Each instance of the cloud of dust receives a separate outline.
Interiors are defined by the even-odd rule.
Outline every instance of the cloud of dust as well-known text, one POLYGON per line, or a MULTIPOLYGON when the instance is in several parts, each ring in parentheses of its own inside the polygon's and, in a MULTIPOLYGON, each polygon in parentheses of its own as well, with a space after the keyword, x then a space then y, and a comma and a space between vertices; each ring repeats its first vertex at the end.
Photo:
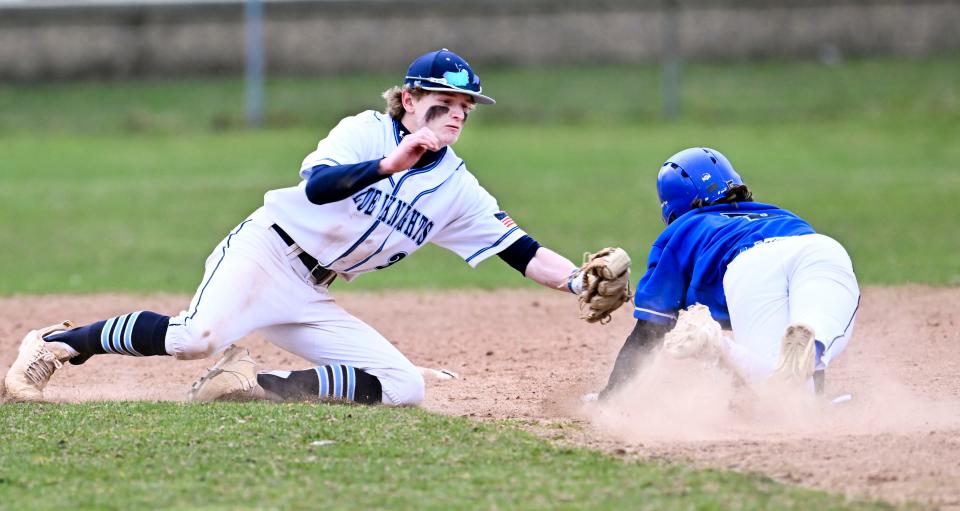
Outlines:
POLYGON ((918 431, 960 427, 960 400, 936 400, 922 397, 892 377, 892 371, 881 367, 856 366, 856 373, 866 376, 842 385, 850 387, 831 389, 830 370, 827 371, 827 396, 819 399, 805 389, 780 387, 772 384, 759 388, 748 388, 729 370, 689 360, 678 360, 663 353, 656 353, 618 393, 601 402, 583 404, 579 413, 604 434, 629 443, 782 439, 786 437, 828 437, 888 433, 909 433, 918 431), (829 403, 832 398, 847 393, 853 395, 851 400, 836 404, 829 403))

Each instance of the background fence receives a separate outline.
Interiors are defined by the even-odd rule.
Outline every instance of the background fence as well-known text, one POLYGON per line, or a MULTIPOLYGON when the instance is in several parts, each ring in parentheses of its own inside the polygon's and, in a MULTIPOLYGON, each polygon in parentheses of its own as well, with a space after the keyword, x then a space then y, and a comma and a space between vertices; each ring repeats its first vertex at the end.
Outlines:
MULTIPOLYGON (((469 55, 474 64, 543 65, 576 65, 586 63, 635 63, 657 60, 670 49, 688 58, 805 57, 832 59, 839 55, 920 55, 952 53, 960 49, 960 2, 941 0, 713 0, 468 0, 330 0, 308 1, 267 0, 264 9, 265 62, 269 73, 306 74, 394 69, 396 65, 441 44, 469 55)), ((26 0, 16 3, 0 3, 0 80, 24 81, 86 77, 126 77, 236 73, 242 71, 244 59, 244 1, 62 2, 26 0)))

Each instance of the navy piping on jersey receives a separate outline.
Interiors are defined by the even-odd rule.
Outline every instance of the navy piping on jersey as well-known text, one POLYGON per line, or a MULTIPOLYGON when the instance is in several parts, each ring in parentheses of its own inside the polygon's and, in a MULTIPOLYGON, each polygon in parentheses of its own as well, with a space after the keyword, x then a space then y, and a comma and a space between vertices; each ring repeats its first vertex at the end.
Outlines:
POLYGON ((379 220, 375 220, 371 226, 350 248, 345 252, 338 257, 329 263, 322 264, 322 266, 328 267, 337 261, 348 255, 358 247, 376 228, 380 222, 379 220))
POLYGON ((332 162, 336 166, 342 165, 334 159, 330 158, 322 158, 317 164, 311 167, 309 171, 308 177, 318 170, 318 169, 331 167, 329 164, 323 163, 318 163, 320 162, 332 162))
MULTIPOLYGON (((320 161, 320 162, 324 161, 328 161, 331 162, 336 166, 342 165, 339 162, 331 158, 324 158, 318 161, 320 161)), ((313 170, 320 166, 328 166, 326 165, 321 165, 319 164, 312 167, 311 166, 311 170, 313 170)))
POLYGON ((511 234, 515 231, 519 229, 519 226, 515 226, 508 231, 499 239, 493 244, 489 246, 478 251, 466 259, 467 263, 481 254, 486 251, 497 246, 511 234))
MULTIPOLYGON (((396 119, 393 119, 392 128, 393 126, 393 131, 395 142, 398 146, 400 144, 401 140, 398 127, 399 123, 396 119)), ((396 185, 393 178, 392 174, 388 178, 392 187, 396 185)))
POLYGON ((860 305, 861 297, 862 296, 858 295, 857 305, 848 322, 842 333, 831 340, 825 347, 824 352, 826 352, 837 340, 846 335, 849 329, 852 324, 860 305))
POLYGON ((447 147, 441 148, 441 150, 437 160, 421 168, 411 168, 399 179, 394 188, 393 195, 396 195, 399 191, 400 187, 407 178, 434 170, 438 166, 445 156, 447 147))
MULTIPOLYGON (((409 177, 431 171, 441 163, 446 155, 447 147, 445 146, 441 150, 436 160, 421 168, 410 168, 395 184, 393 180, 393 175, 390 176, 389 181, 394 188, 392 194, 396 196, 405 180, 409 177)), ((330 262, 322 263, 323 266, 328 267, 352 253, 359 245, 369 237, 379 224, 380 220, 375 220, 369 229, 345 252, 330 262)), ((393 129, 395 141, 398 145, 401 140, 399 127, 400 123, 394 119, 393 122, 393 129)), ((462 159, 455 172, 464 164, 462 159)))
POLYGON ((395 140, 395 142, 398 146, 401 141, 401 139, 399 127, 400 123, 395 119, 393 119, 393 132, 395 140))
MULTIPOLYGON (((400 135, 401 130, 400 129, 401 123, 395 119, 393 119, 393 131, 395 142, 398 146, 403 138, 400 135)), ((440 151, 435 162, 433 163, 439 163, 444 157, 448 147, 444 146, 440 151)), ((399 183, 394 181, 394 176, 390 175, 388 179, 392 187, 393 186, 399 186, 399 183)), ((408 171, 418 171, 421 169, 412 168, 408 171)), ((428 164, 422 168, 427 169, 432 165, 428 164)), ((403 177, 401 177, 400 182, 402 182, 406 175, 410 175, 410 172, 403 177)), ((461 165, 464 163, 461 159, 461 165)))
POLYGON ((379 248, 374 252, 356 264, 344 270, 344 272, 348 272, 366 263, 373 257, 381 252, 389 238, 395 231, 392 231, 383 242, 379 248))
POLYGON ((445 184, 454 174, 449 175, 442 183, 432 189, 425 190, 420 193, 415 197, 411 203, 411 206, 417 202, 420 198, 435 191, 445 184))
MULTIPOLYGON (((407 174, 401 177, 399 181, 396 185, 398 187, 406 177, 412 174, 420 173, 431 170, 444 158, 448 147, 444 146, 440 151, 435 161, 420 168, 412 168, 408 170, 407 174)), ((395 142, 398 146, 403 138, 400 135, 400 130, 401 122, 394 120, 393 125, 395 142)), ((392 178, 392 174, 390 178, 392 186, 394 184, 392 178)), ((393 191, 395 195, 397 190, 393 191)))
POLYGON ((191 319, 197 314, 205 290, 216 273, 225 257, 227 248, 229 248, 231 239, 234 235, 238 234, 243 227, 252 220, 248 219, 240 224, 227 238, 222 250, 222 254, 220 259, 201 289, 197 299, 197 303, 194 307, 194 312, 184 320, 184 324, 191 319))
MULTIPOLYGON (((391 230, 377 250, 356 264, 342 271, 346 272, 350 271, 368 262, 371 258, 380 253, 391 236, 397 231, 395 230, 391 230)), ((419 199, 424 196, 435 191, 445 184, 453 175, 450 176, 440 184, 431 189, 423 191, 415 197, 413 201, 410 204, 411 209, 419 199)))
MULTIPOLYGON (((373 231, 379 224, 381 220, 375 220, 371 226, 349 249, 329 263, 323 263, 322 266, 328 267, 352 253, 373 231)), ((401 178, 394 188, 392 194, 396 196, 404 180, 411 175, 428 172, 438 166, 443 159, 443 155, 435 161, 422 169, 416 169, 416 172, 413 172, 414 168, 401 178)))

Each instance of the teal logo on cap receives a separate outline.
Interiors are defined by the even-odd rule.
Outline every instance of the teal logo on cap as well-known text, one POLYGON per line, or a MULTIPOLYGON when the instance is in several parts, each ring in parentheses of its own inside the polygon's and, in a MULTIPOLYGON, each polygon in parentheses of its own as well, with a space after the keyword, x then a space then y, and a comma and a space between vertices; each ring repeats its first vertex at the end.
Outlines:
POLYGON ((469 82, 469 73, 464 68, 458 72, 454 73, 455 72, 448 71, 443 74, 444 79, 446 80, 448 84, 458 87, 466 86, 469 82))

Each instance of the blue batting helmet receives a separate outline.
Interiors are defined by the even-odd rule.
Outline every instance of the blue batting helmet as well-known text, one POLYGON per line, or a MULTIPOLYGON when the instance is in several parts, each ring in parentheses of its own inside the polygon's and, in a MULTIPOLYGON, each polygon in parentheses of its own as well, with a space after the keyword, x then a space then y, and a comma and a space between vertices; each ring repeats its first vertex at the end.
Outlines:
POLYGON ((431 91, 452 92, 466 94, 475 98, 477 102, 485 104, 495 104, 494 100, 487 96, 483 95, 479 77, 463 58, 445 48, 425 54, 419 57, 412 62, 405 77, 405 84, 431 91))
POLYGON ((660 169, 657 180, 657 190, 661 205, 661 215, 667 225, 694 207, 694 201, 698 201, 700 206, 709 205, 724 197, 729 189, 736 185, 742 185, 743 181, 726 157, 718 151, 708 148, 688 148, 670 157, 660 169))

